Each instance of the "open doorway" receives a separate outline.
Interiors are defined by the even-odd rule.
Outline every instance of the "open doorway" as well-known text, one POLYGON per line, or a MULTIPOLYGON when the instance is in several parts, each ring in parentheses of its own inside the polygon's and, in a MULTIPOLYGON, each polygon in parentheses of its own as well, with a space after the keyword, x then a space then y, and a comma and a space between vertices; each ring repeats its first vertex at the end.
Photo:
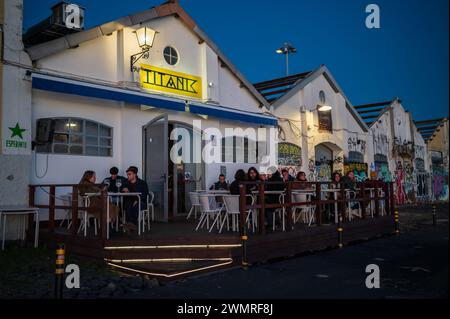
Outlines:
POLYGON ((199 159, 195 158, 194 147, 200 141, 201 147, 201 133, 193 130, 192 126, 178 122, 168 121, 168 115, 163 115, 154 119, 143 128, 144 175, 149 186, 149 190, 155 194, 155 220, 166 222, 185 216, 190 209, 189 192, 203 188, 204 180, 204 165, 199 159))

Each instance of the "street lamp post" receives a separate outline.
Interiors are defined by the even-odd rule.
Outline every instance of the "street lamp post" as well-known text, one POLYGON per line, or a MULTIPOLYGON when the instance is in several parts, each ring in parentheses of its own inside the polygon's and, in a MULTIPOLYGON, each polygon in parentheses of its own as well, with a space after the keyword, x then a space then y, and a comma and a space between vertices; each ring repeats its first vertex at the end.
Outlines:
POLYGON ((289 43, 284 43, 284 45, 280 48, 276 50, 276 53, 285 55, 286 63, 286 76, 290 75, 289 74, 289 54, 292 53, 296 53, 297 51, 298 50, 289 43))

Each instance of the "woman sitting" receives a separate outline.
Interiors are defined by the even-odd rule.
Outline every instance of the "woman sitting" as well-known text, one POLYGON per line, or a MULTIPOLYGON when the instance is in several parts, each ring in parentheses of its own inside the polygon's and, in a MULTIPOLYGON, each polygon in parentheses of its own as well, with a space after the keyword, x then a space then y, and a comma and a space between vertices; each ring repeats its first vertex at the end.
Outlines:
POLYGON ((250 193, 258 190, 258 184, 257 186, 256 182, 260 181, 260 175, 258 171, 255 167, 250 167, 247 172, 247 181, 251 182, 255 182, 255 184, 247 184, 247 193, 250 193))
MULTIPOLYGON (((96 172, 89 170, 85 171, 79 183, 79 191, 81 196, 84 196, 89 193, 94 193, 100 195, 90 196, 89 201, 88 213, 93 215, 96 219, 100 220, 103 212, 103 206, 100 193, 103 189, 95 185, 96 179, 96 172)), ((109 205, 109 213, 110 221, 114 223, 118 217, 119 207, 111 203, 109 205)))
POLYGON ((296 176, 295 181, 298 182, 302 182, 300 183, 295 183, 292 185, 292 189, 305 190, 311 189, 310 185, 308 185, 306 176, 305 172, 301 171, 299 171, 296 176))
MULTIPOLYGON (((240 194, 240 190, 239 183, 242 182, 246 181, 246 175, 244 170, 240 169, 237 171, 236 172, 234 177, 235 179, 230 185, 230 194, 233 195, 238 195, 240 194)), ((248 188, 247 190, 246 194, 248 192, 248 188)))

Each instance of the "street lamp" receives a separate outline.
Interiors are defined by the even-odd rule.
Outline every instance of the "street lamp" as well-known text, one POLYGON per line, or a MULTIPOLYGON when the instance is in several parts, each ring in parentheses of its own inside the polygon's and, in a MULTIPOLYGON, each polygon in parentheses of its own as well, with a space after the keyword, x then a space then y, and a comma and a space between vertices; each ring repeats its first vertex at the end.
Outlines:
POLYGON ((131 56, 130 60, 130 64, 131 72, 136 71, 137 69, 134 65, 142 57, 147 59, 149 56, 149 50, 152 46, 154 41, 155 36, 157 32, 154 30, 150 28, 146 27, 141 27, 143 28, 140 28, 135 31, 133 31, 136 35, 138 43, 142 51, 131 56))
POLYGON ((289 43, 284 43, 284 45, 280 48, 276 50, 276 53, 279 54, 284 54, 286 57, 286 76, 290 75, 289 74, 289 54, 292 53, 297 53, 297 49, 294 47, 289 43))

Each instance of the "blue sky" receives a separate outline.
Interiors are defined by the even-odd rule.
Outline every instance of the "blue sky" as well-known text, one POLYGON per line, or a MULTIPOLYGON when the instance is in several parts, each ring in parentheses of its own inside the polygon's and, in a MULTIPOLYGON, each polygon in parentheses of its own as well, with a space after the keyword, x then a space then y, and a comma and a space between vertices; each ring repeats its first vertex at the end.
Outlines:
MULTIPOLYGON (((397 96, 401 98, 405 107, 412 112, 415 119, 425 119, 448 116, 449 98, 448 90, 449 84, 449 0, 443 0, 307 0, 248 0, 244 1, 218 0, 180 0, 182 6, 251 82, 261 81, 284 75, 284 59, 274 51, 285 42, 291 42, 299 51, 290 58, 290 74, 312 70, 323 64, 327 65, 351 102, 355 105, 389 100, 397 96), (381 10, 381 29, 366 29, 364 22, 366 17, 365 6, 371 3, 377 3, 381 10)), ((91 27, 160 4, 164 0, 72 0, 86 8, 86 28, 91 27)), ((25 0, 24 29, 50 15, 50 8, 57 0, 25 0)))

